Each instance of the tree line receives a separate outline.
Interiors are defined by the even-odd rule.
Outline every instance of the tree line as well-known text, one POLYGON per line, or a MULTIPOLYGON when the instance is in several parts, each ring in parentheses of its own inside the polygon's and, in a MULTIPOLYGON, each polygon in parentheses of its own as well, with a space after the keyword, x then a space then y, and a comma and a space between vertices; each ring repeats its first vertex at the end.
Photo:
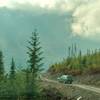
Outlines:
POLYGON ((72 44, 72 45, 68 47, 68 57, 62 60, 64 61, 60 62, 59 62, 52 65, 51 66, 48 71, 49 72, 53 74, 61 73, 64 74, 81 75, 82 74, 96 74, 100 73, 100 49, 90 50, 92 49, 87 49, 87 52, 85 53, 82 52, 82 50, 78 50, 77 46, 76 44, 72 44))

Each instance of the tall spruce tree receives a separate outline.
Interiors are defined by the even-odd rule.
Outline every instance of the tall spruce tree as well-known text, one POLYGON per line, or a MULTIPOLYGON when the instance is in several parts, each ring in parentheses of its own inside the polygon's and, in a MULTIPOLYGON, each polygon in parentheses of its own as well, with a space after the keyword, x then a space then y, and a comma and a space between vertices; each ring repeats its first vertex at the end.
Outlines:
POLYGON ((28 65, 29 63, 30 70, 33 74, 33 78, 34 76, 37 77, 38 76, 38 72, 42 71, 41 70, 41 66, 42 68, 43 63, 40 62, 43 60, 43 56, 42 58, 41 56, 43 52, 41 51, 42 47, 40 45, 39 37, 36 29, 32 34, 31 39, 30 37, 30 41, 28 41, 28 42, 30 46, 28 46, 28 50, 30 51, 27 52, 29 56, 28 65))
POLYGON ((82 51, 80 49, 79 54, 79 67, 81 71, 82 69, 82 51))
POLYGON ((16 82, 16 68, 14 58, 12 58, 10 70, 9 77, 9 96, 10 100, 17 100, 19 94, 18 93, 17 88, 18 90, 17 86, 18 84, 16 82))
POLYGON ((9 90, 9 94, 10 100, 17 100, 18 96, 17 90, 16 79, 16 73, 15 68, 16 70, 15 63, 15 62, 13 58, 12 58, 10 70, 9 77, 9 83, 10 81, 9 88, 10 86, 9 90))
POLYGON ((39 37, 36 29, 32 34, 32 35, 30 39, 30 41, 28 41, 29 45, 28 48, 28 52, 27 52, 29 56, 29 58, 28 62, 31 75, 31 79, 29 83, 30 84, 29 88, 30 88, 29 92, 31 96, 32 94, 32 98, 35 99, 37 98, 35 98, 36 94, 37 85, 35 84, 37 84, 36 81, 37 78, 40 71, 41 71, 41 66, 42 68, 43 63, 41 63, 41 62, 43 58, 42 56, 41 58, 41 56, 43 52, 40 50, 42 49, 40 45, 39 37))
POLYGON ((10 71, 10 79, 15 79, 15 72, 16 74, 15 69, 15 62, 13 58, 12 59, 10 71))
POLYGON ((4 65, 3 58, 3 54, 1 50, 0 53, 0 79, 4 78, 4 65))

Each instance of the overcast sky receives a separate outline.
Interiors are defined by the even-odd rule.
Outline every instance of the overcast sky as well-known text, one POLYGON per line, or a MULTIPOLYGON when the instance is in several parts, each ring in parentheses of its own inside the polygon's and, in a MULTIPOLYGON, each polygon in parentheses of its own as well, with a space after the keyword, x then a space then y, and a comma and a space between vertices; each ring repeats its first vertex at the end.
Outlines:
POLYGON ((4 52, 4 57, 6 61, 6 65, 9 65, 12 56, 16 59, 16 63, 20 66, 24 65, 24 64, 26 60, 26 56, 27 48, 26 50, 27 42, 27 41, 31 35, 32 31, 36 28, 37 28, 40 35, 41 44, 43 48, 45 59, 45 67, 46 67, 50 64, 61 60, 67 56, 67 47, 73 43, 77 43, 78 47, 82 49, 85 52, 87 48, 96 49, 94 48, 99 48, 100 42, 100 8, 99 10, 100 4, 100 0, 0 0, 0 47, 4 52))

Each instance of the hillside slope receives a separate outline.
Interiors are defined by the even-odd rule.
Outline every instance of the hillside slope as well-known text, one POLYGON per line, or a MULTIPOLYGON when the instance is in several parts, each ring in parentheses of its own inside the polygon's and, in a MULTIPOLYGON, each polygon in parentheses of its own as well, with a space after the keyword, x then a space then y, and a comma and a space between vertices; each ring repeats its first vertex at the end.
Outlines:
MULTIPOLYGON (((90 75, 99 74, 100 72, 100 50, 97 50, 93 51, 87 50, 87 53, 83 55, 81 51, 78 53, 74 52, 76 53, 71 53, 70 52, 69 56, 61 62, 56 63, 50 66, 49 70, 48 71, 49 73, 54 74, 60 74, 58 73, 65 74, 71 74, 75 76, 80 75, 84 75, 82 74, 87 75, 85 74, 90 75)), ((71 52, 73 50, 69 51, 71 52)))

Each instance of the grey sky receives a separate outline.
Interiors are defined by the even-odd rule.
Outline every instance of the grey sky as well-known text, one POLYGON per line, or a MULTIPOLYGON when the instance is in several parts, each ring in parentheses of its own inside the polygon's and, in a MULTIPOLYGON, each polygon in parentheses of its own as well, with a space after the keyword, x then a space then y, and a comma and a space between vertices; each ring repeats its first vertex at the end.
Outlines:
MULTIPOLYGON (((76 12, 73 12, 72 8, 68 9, 68 11, 64 10, 64 12, 60 6, 59 8, 57 3, 56 5, 57 9, 50 9, 52 8, 45 9, 45 6, 42 7, 29 5, 23 4, 25 5, 18 4, 16 7, 16 8, 11 7, 11 4, 9 7, 6 3, 2 3, 7 5, 6 6, 0 7, 0 46, 3 51, 4 51, 4 55, 6 63, 7 66, 8 64, 9 66, 12 55, 16 60, 16 64, 17 62, 18 66, 22 66, 25 65, 26 61, 26 57, 27 48, 26 50, 27 42, 27 41, 31 35, 32 31, 34 31, 35 28, 37 28, 40 36, 41 44, 43 48, 45 59, 45 67, 49 67, 47 66, 57 61, 61 61, 63 58, 67 57, 67 47, 73 43, 77 43, 78 46, 85 52, 87 48, 96 49, 94 48, 99 48, 99 42, 100 44, 99 37, 96 41, 98 34, 97 30, 94 34, 92 33, 92 38, 90 34, 86 32, 91 32, 90 29, 84 33, 86 35, 83 35, 83 29, 79 28, 81 25, 81 22, 77 22, 73 17, 73 14, 76 12), (73 31, 72 26, 75 25, 76 22, 76 26, 78 25, 80 25, 78 28, 75 27, 73 31), (78 33, 81 32, 80 34, 78 33), (74 20, 74 24, 73 23, 74 20), (74 32, 74 36, 73 34, 74 32), (96 32, 96 36, 95 34, 96 32)), ((78 21, 79 19, 78 15, 76 14, 75 17, 78 17, 78 21)), ((11 0, 7 0, 7 1, 11 2, 11 0)), ((93 32, 94 32, 95 28, 94 26, 93 32)), ((87 25, 87 24, 85 25, 89 27, 91 27, 87 25)), ((62 4, 64 3, 59 2, 62 4)), ((31 1, 33 0, 29 0, 31 1)))

